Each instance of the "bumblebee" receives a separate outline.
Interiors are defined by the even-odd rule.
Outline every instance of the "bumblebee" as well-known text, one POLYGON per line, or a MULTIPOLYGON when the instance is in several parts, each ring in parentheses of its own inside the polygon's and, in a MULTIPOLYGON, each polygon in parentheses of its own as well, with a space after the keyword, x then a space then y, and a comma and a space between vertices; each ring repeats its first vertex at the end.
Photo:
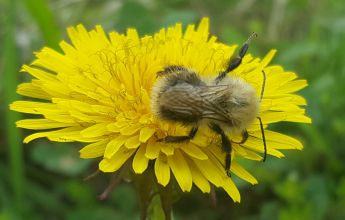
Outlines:
POLYGON ((175 65, 166 66, 163 70, 157 73, 158 79, 152 88, 151 97, 151 108, 154 115, 159 119, 167 121, 181 123, 184 125, 192 127, 189 133, 184 136, 166 136, 158 141, 177 143, 190 140, 195 137, 200 125, 205 124, 221 137, 221 147, 225 154, 225 170, 228 176, 230 174, 232 143, 242 144, 247 140, 249 135, 246 129, 255 119, 259 119, 262 134, 264 150, 263 162, 266 158, 267 150, 262 121, 258 116, 260 109, 260 103, 263 95, 266 77, 264 71, 262 71, 264 78, 261 93, 261 97, 257 97, 255 89, 249 84, 240 78, 226 75, 239 66, 249 47, 250 41, 258 35, 254 32, 242 46, 239 51, 237 57, 231 58, 226 69, 218 74, 216 78, 212 80, 201 77, 197 72, 189 68, 183 66, 175 65), (242 140, 238 142, 231 141, 225 133, 242 133, 242 140))

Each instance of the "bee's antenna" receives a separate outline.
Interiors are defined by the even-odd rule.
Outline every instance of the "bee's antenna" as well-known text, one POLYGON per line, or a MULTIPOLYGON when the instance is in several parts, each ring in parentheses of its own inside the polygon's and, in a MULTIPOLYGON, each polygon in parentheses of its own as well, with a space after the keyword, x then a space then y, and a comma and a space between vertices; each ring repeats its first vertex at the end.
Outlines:
POLYGON ((265 162, 267 155, 267 151, 266 140, 265 136, 264 129, 262 121, 260 117, 257 117, 258 121, 259 119, 260 125, 260 126, 262 137, 263 142, 264 146, 264 153, 263 160, 261 161, 265 162))
POLYGON ((264 93, 266 80, 266 75, 263 69, 262 71, 263 77, 263 81, 261 90, 260 99, 260 103, 262 101, 264 93))
POLYGON ((249 37, 245 43, 245 44, 249 44, 252 40, 254 37, 256 37, 254 38, 258 37, 258 34, 255 32, 253 32, 249 37))
POLYGON ((232 71, 238 67, 242 62, 242 60, 248 50, 249 46, 249 44, 253 38, 258 36, 257 33, 253 32, 245 42, 240 49, 238 53, 238 56, 230 59, 229 63, 225 71, 221 72, 220 72, 215 80, 216 84, 218 84, 226 75, 228 73, 232 71))
POLYGON ((245 42, 242 46, 239 52, 239 56, 242 58, 243 58, 247 51, 249 47, 249 45, 253 38, 258 36, 256 32, 253 32, 245 42))

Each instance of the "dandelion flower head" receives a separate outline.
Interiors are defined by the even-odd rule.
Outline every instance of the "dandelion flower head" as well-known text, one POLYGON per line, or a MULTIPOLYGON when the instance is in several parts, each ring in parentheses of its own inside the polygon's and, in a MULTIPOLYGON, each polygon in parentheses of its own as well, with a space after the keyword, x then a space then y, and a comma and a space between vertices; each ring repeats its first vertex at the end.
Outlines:
MULTIPOLYGON (((135 29, 130 28, 123 34, 116 32, 105 33, 100 25, 88 32, 82 24, 68 29, 70 43, 62 41, 60 45, 62 53, 46 47, 36 53, 36 59, 29 65, 23 65, 22 71, 31 75, 33 79, 18 86, 17 93, 33 99, 13 102, 9 108, 15 111, 37 115, 38 117, 18 121, 16 126, 36 131, 24 139, 25 143, 44 137, 51 141, 64 142, 82 142, 86 144, 80 151, 80 158, 98 158, 100 170, 104 172, 117 172, 126 162, 132 164, 127 171, 142 174, 148 169, 153 169, 158 184, 165 186, 174 178, 183 192, 191 191, 193 184, 203 192, 210 193, 211 185, 223 188, 234 201, 240 201, 240 194, 232 179, 227 176, 224 170, 224 154, 219 146, 219 136, 202 127, 191 141, 180 143, 171 143, 157 142, 158 138, 168 135, 186 135, 191 128, 159 120, 152 114, 150 106, 150 92, 157 78, 157 72, 170 65, 179 65, 191 68, 202 76, 214 77, 225 68, 230 58, 235 53, 236 45, 228 45, 218 42, 216 36, 209 36, 209 20, 204 17, 196 28, 193 24, 187 26, 185 31, 180 23, 159 31, 151 36, 140 37, 135 29)), ((302 149, 302 144, 294 138, 266 129, 269 124, 284 121, 307 123, 311 121, 305 114, 306 99, 294 93, 307 85, 306 80, 298 79, 294 72, 285 71, 280 65, 269 65, 276 51, 271 49, 263 59, 256 58, 249 54, 245 56, 241 65, 229 74, 241 78, 255 88, 257 95, 260 96, 262 81, 262 69, 266 74, 265 93, 261 103, 259 115, 264 123, 268 154, 279 158, 284 156, 281 150, 288 149, 302 149)), ((256 120, 247 130, 250 135, 247 141, 240 145, 233 142, 231 173, 252 184, 256 184, 257 180, 239 164, 238 158, 261 161, 264 148, 259 124, 256 120)), ((228 134, 232 140, 240 140, 242 134, 228 134)))

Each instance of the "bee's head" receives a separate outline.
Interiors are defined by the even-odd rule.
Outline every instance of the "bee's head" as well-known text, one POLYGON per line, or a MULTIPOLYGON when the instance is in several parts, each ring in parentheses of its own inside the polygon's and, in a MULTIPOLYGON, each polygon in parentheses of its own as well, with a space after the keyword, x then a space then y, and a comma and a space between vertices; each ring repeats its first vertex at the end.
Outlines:
POLYGON ((224 124, 228 127, 231 130, 240 131, 248 127, 254 120, 258 116, 260 107, 260 103, 259 99, 256 95, 255 89, 249 84, 241 79, 237 78, 229 77, 230 79, 225 82, 228 86, 227 94, 226 99, 223 99, 223 102, 218 104, 224 111, 226 115, 226 120, 229 122, 224 124))

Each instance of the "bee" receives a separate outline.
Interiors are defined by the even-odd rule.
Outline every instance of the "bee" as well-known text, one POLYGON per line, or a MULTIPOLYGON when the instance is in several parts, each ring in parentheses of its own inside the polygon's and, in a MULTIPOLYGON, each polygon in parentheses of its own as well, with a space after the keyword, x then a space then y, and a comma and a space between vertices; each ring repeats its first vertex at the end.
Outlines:
POLYGON ((159 119, 167 121, 180 123, 191 127, 190 132, 184 136, 167 136, 158 140, 164 142, 177 143, 187 141, 194 138, 200 125, 206 124, 209 128, 221 137, 221 148, 225 155, 225 170, 228 176, 230 175, 232 143, 243 144, 248 139, 249 135, 246 129, 255 119, 259 119, 263 141, 264 151, 263 162, 266 158, 267 150, 263 126, 261 119, 258 115, 260 110, 260 103, 263 96, 266 77, 263 70, 263 82, 261 92, 261 97, 257 97, 255 89, 241 78, 226 75, 237 68, 241 63, 249 47, 250 41, 258 35, 254 32, 242 46, 239 51, 237 57, 231 57, 226 69, 218 74, 216 78, 211 80, 200 76, 197 72, 184 66, 174 65, 167 66, 156 74, 158 78, 151 91, 151 108, 154 115, 159 119), (226 133, 242 133, 242 140, 238 142, 231 141, 226 133))

